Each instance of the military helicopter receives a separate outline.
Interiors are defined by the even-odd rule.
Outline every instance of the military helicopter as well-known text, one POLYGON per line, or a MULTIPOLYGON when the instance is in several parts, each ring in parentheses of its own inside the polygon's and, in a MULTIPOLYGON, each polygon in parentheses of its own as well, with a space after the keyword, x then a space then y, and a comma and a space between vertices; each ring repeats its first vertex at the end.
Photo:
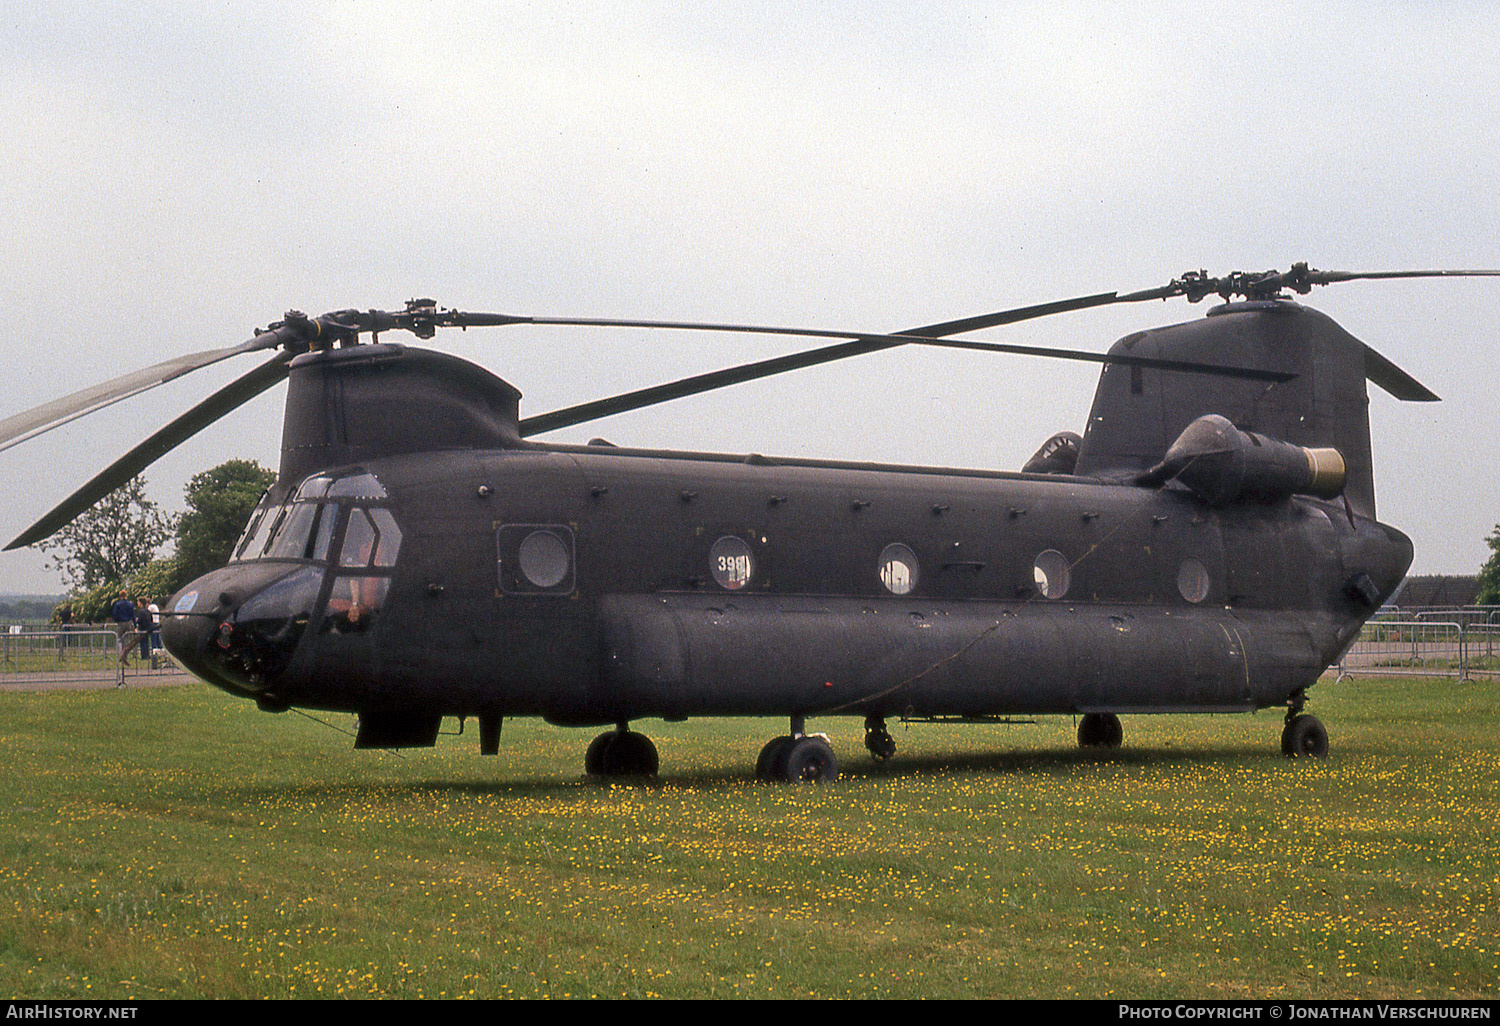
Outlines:
POLYGON ((162 638, 173 656, 199 678, 272 712, 296 707, 357 713, 356 748, 433 746, 444 717, 478 718, 481 753, 498 752, 503 717, 540 716, 557 725, 608 727, 586 748, 585 772, 607 777, 658 772, 656 747, 632 722, 710 716, 775 716, 789 725, 762 748, 755 773, 766 781, 826 781, 838 777, 838 760, 825 735, 807 731, 809 717, 863 716, 868 752, 884 761, 896 751, 887 720, 989 722, 1040 714, 1075 714, 1080 746, 1120 746, 1122 715, 1287 709, 1280 743, 1286 756, 1325 756, 1328 731, 1304 709, 1309 689, 1402 580, 1413 556, 1409 538, 1376 520, 1365 380, 1406 401, 1438 398, 1403 370, 1289 294, 1352 279, 1500 274, 1496 271, 1321 272, 1299 262, 1289 272, 1186 274, 1157 289, 1090 295, 890 333, 467 313, 412 299, 399 311, 294 312, 242 344, 179 357, 0 421, 0 449, 166 381, 233 356, 271 351, 272 357, 153 434, 6 547, 39 542, 182 441, 283 379, 289 379, 279 472, 225 566, 187 585, 165 605, 162 638), (534 442, 534 435, 724 386, 902 345, 935 345, 1097 362, 1103 366, 1085 430, 1049 438, 1019 472, 916 466, 534 442), (822 346, 523 419, 519 390, 484 369, 448 354, 379 340, 381 334, 526 324, 754 332, 839 339, 822 346), (1113 302, 1222 298, 1202 320, 1130 334, 1104 354, 952 337, 1113 302))

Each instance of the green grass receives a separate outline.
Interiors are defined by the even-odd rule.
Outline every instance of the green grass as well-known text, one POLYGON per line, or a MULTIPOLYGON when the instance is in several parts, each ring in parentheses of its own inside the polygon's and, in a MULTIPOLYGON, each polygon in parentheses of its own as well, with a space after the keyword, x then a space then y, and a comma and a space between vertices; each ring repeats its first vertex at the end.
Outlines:
POLYGON ((1105 754, 1078 751, 1066 717, 1027 726, 892 726, 901 752, 881 769, 863 753, 859 720, 812 720, 831 735, 846 772, 837 784, 807 789, 753 783, 758 747, 786 725, 769 719, 636 724, 658 742, 664 775, 654 784, 609 784, 582 778, 582 752, 593 733, 508 720, 499 757, 479 757, 476 726, 428 751, 353 752, 349 738, 297 714, 273 716, 204 687, 0 695, 0 991, 23 998, 600 996, 875 997, 1496 997, 1500 968, 1500 869, 1495 852, 1500 750, 1494 736, 1500 685, 1364 680, 1319 686, 1311 707, 1333 736, 1329 759, 1290 761, 1279 756, 1280 716, 1125 718, 1126 748, 1105 754))

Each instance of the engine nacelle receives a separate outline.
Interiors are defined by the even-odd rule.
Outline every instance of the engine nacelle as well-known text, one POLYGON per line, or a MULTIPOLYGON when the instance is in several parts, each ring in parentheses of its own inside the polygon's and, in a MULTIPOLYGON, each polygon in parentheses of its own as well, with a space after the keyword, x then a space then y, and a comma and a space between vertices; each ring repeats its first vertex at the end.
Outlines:
POLYGON ((1161 484, 1175 479, 1212 506, 1244 499, 1272 501, 1298 494, 1328 499, 1337 497, 1345 487, 1346 471, 1343 456, 1334 448, 1307 448, 1238 429, 1224 416, 1205 415, 1191 422, 1169 448, 1162 462, 1141 478, 1143 484, 1161 484))
POLYGON ((1067 430, 1053 435, 1044 443, 1022 468, 1024 473, 1055 474, 1072 474, 1076 466, 1082 440, 1078 434, 1067 430))

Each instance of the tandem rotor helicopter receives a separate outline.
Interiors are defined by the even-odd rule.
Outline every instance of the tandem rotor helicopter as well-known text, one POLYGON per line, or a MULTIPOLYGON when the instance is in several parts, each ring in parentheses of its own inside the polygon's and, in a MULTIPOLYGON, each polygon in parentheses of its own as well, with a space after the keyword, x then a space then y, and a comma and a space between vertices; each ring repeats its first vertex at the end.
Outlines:
POLYGON ((1160 289, 1086 296, 889 333, 464 313, 414 299, 398 312, 344 310, 314 318, 294 312, 242 344, 172 359, 0 421, 0 449, 229 356, 269 352, 272 357, 156 432, 11 543, 9 549, 43 540, 173 447, 273 385, 289 378, 279 472, 225 566, 185 586, 163 608, 162 639, 173 656, 200 679, 275 712, 297 707, 358 713, 357 748, 433 746, 443 717, 478 718, 481 753, 497 752, 503 717, 540 716, 559 726, 605 726, 584 755, 587 773, 605 776, 656 773, 656 747, 630 724, 654 717, 775 716, 789 724, 760 751, 757 777, 791 782, 836 779, 839 763, 825 736, 807 731, 809 717, 860 716, 875 759, 895 753, 887 719, 984 722, 1035 714, 1077 714, 1081 746, 1119 746, 1122 714, 1285 711, 1283 754, 1325 756, 1328 732, 1304 710, 1308 690, 1403 579, 1413 555, 1408 537, 1376 520, 1365 380, 1406 401, 1438 398, 1393 363, 1287 293, 1354 279, 1497 275, 1500 271, 1322 272, 1299 262, 1286 272, 1183 275, 1160 289), (935 345, 1097 362, 1103 366, 1084 433, 1055 434, 1018 473, 539 442, 532 436, 715 388, 903 345, 935 345), (476 365, 443 353, 379 340, 384 333, 527 324, 680 328, 833 338, 829 345, 524 418, 518 389, 476 365), (1178 297, 1224 299, 1205 319, 1131 334, 1102 355, 952 337, 1086 307, 1178 297))

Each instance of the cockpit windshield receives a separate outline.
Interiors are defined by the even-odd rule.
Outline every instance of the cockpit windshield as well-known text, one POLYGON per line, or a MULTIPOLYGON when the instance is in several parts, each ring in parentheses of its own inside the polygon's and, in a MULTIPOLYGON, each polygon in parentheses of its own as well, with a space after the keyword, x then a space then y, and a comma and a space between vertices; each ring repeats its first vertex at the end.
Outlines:
POLYGON ((291 500, 281 504, 264 504, 254 513, 231 557, 234 562, 268 559, 327 561, 333 557, 333 541, 343 520, 343 539, 339 548, 338 565, 383 568, 394 567, 402 536, 391 509, 367 503, 386 499, 386 492, 372 474, 361 472, 340 479, 318 474, 304 482, 291 500))
POLYGON ((337 514, 337 506, 332 504, 299 503, 293 505, 281 521, 279 529, 268 541, 266 554, 273 558, 307 559, 318 560, 326 559, 333 524, 337 514))

